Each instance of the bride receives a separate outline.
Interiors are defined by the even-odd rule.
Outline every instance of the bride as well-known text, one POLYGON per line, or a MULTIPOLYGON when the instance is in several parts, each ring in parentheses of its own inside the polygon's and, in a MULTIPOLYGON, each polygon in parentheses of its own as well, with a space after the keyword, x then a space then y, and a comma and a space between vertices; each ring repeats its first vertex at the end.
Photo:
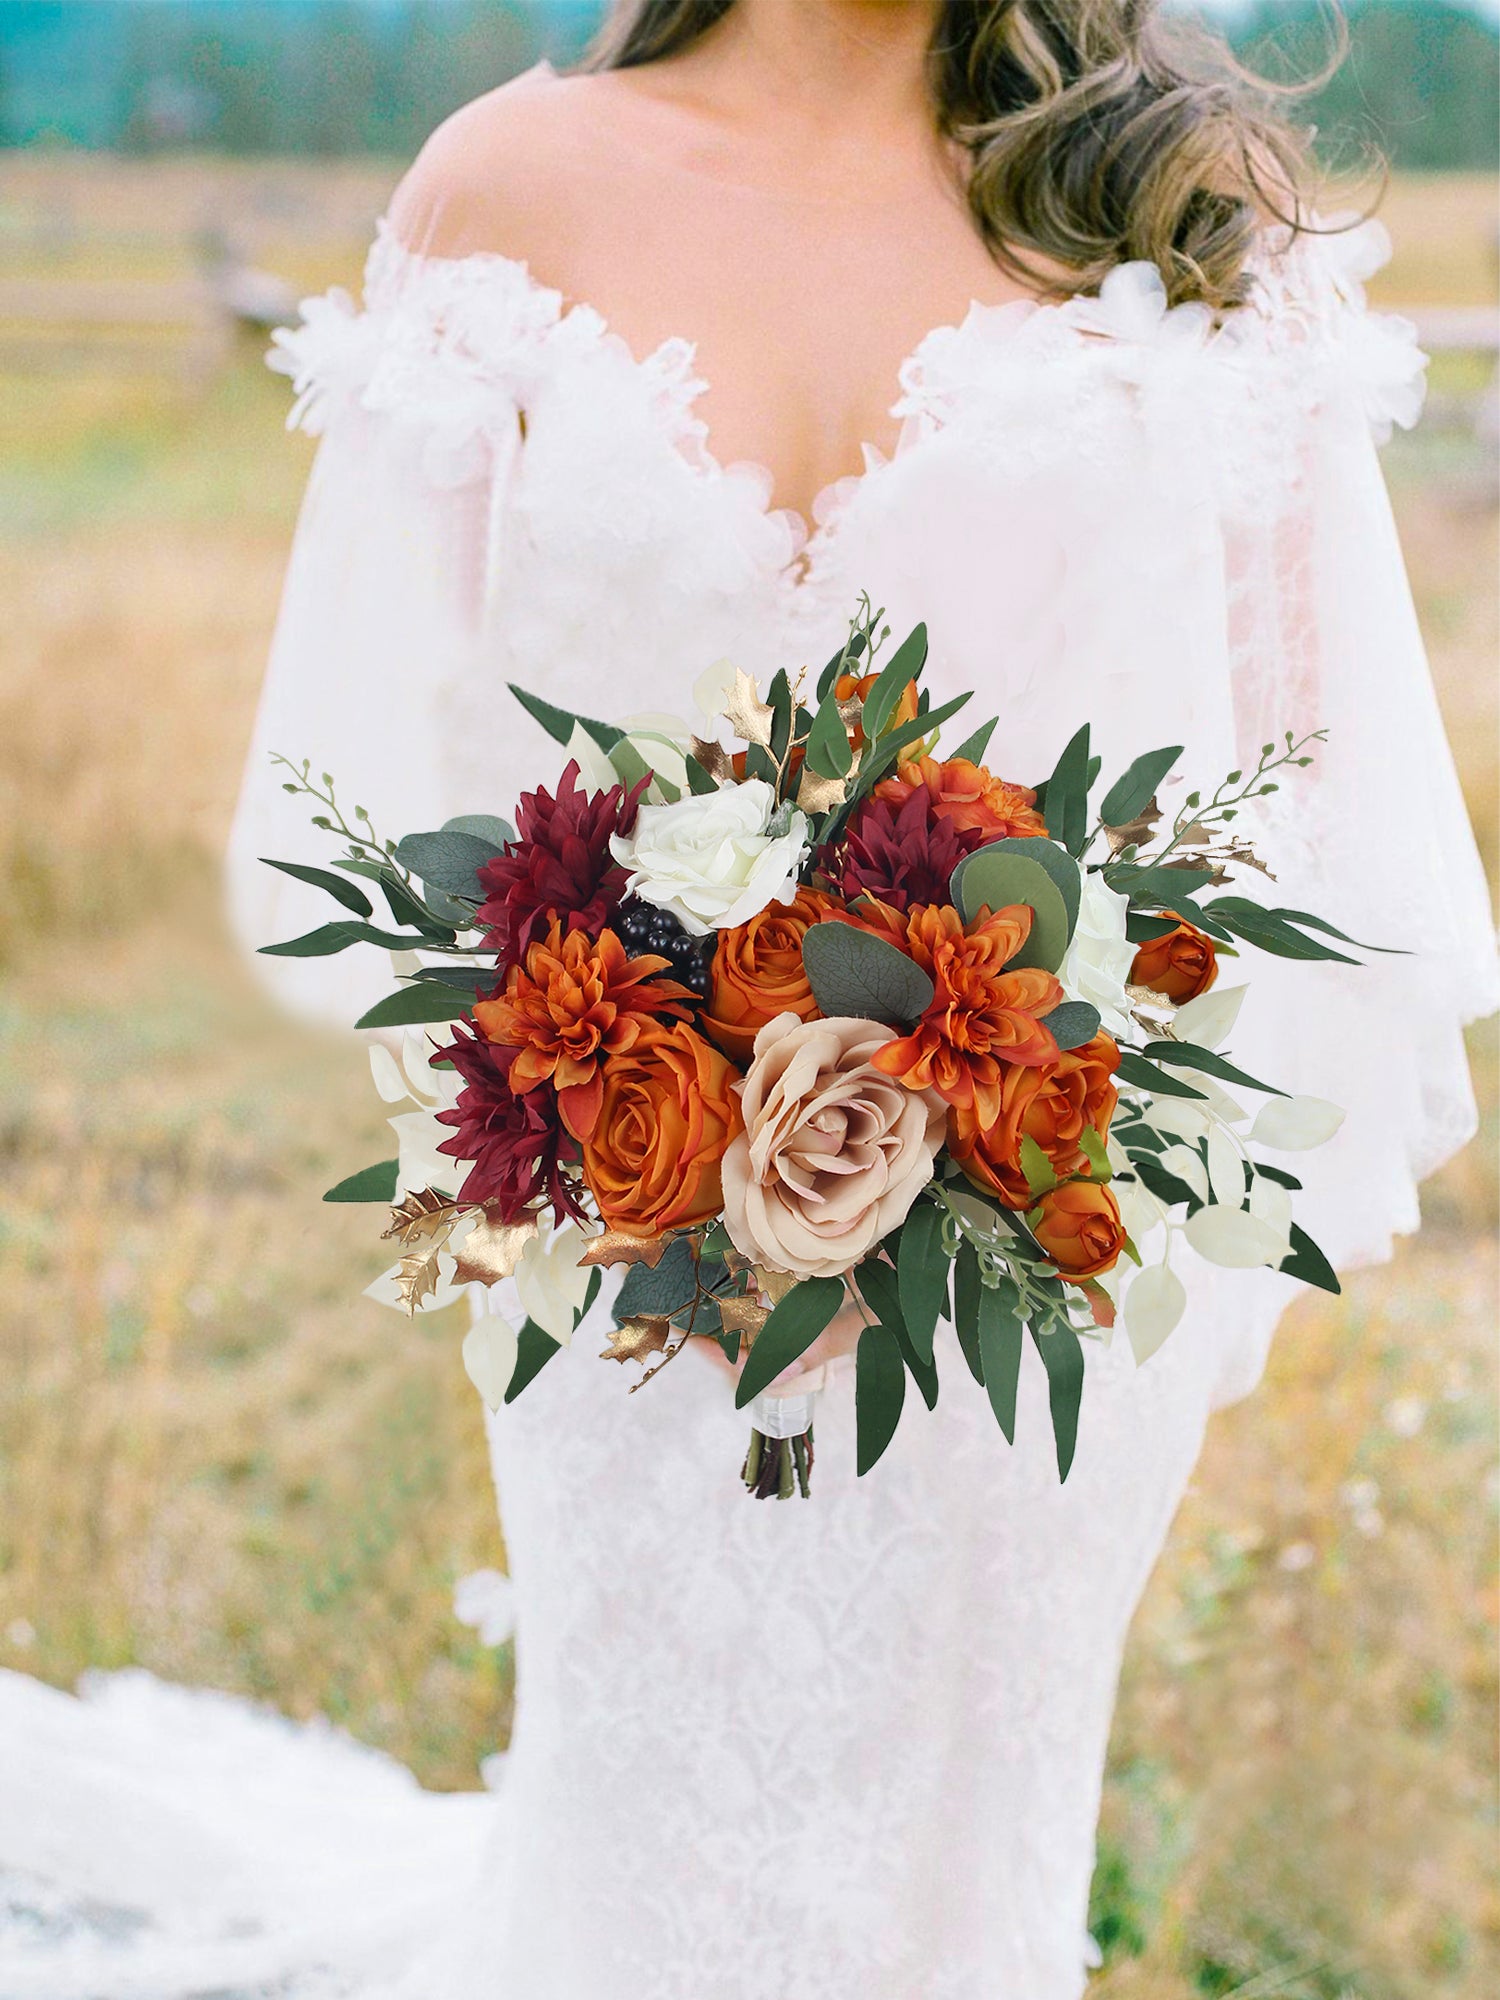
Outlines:
MULTIPOLYGON (((1416 1186, 1472 1129, 1460 1027, 1493 997, 1487 902, 1422 655, 1371 440, 1417 417, 1423 368, 1407 327, 1366 314, 1360 284, 1379 258, 1371 230, 1303 230, 1295 148, 1197 53, 1180 59, 1144 0, 620 0, 584 72, 537 70, 466 108, 436 134, 401 187, 371 255, 363 307, 332 294, 281 342, 301 424, 324 437, 297 544, 233 847, 234 899, 248 943, 292 935, 323 915, 254 860, 297 837, 267 753, 308 756, 394 829, 506 804, 561 761, 505 691, 511 679, 586 713, 663 709, 725 656, 758 676, 833 653, 861 589, 903 630, 928 621, 933 699, 970 685, 1001 715, 996 767, 1035 778, 1086 716, 1111 767, 1170 737, 1191 769, 1222 773, 1286 730, 1329 729, 1328 750, 1266 817, 1279 898, 1410 953, 1369 968, 1254 966, 1256 1019, 1236 1057, 1348 1107, 1345 1131, 1306 1174, 1309 1228, 1344 1267, 1381 1257, 1418 1219, 1416 1186)), ((1092 1956, 1085 1925, 1102 1773, 1122 1643, 1216 1408, 1254 1388, 1289 1285, 1280 1276, 1191 1266, 1189 1321, 1145 1367, 1121 1344, 1092 1350, 1075 1470, 1058 1486, 1040 1365, 1029 1351, 1013 1451, 978 1398, 954 1393, 904 1427, 876 1476, 855 1485, 851 1385, 833 1341, 811 1502, 753 1506, 730 1476, 744 1426, 715 1367, 679 1367, 634 1400, 585 1334, 492 1422, 493 1458, 518 1612, 518 1722, 488 1843, 466 1802, 378 1788, 320 1747, 220 1762, 157 1846, 232 1855, 191 1925, 168 1899, 116 1958, 115 1993, 395 1991, 423 2000, 1077 2000, 1092 1956), (268 1888, 279 1799, 299 1892, 282 1914, 268 1888), (238 1795, 252 1797, 259 1843, 233 1847, 238 1795)), ((344 1024, 388 982, 347 959, 273 961, 291 1004, 344 1024)), ((93 1800, 91 1846, 131 1840, 124 1780, 93 1800)), ((179 1711, 175 1752, 234 1725, 179 1711)))

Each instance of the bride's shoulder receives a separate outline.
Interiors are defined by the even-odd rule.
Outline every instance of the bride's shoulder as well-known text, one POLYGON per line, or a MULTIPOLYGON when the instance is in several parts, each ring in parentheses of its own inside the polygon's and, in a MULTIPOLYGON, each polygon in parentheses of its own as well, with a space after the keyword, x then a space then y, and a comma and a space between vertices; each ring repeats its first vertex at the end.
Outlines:
POLYGON ((399 185, 389 210, 390 229, 407 249, 426 255, 451 258, 497 252, 521 261, 540 260, 583 228, 600 196, 598 155, 618 94, 609 75, 562 75, 543 63, 467 104, 436 129, 399 185))

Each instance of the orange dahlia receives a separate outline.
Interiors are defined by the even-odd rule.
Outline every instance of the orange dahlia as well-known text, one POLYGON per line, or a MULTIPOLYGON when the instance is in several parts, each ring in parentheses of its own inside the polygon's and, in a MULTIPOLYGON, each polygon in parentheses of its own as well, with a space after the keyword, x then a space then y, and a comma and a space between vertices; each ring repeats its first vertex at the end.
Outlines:
POLYGON ((560 1118, 576 1139, 587 1140, 597 1119, 603 1088, 600 1066, 603 1058, 630 1050, 653 1018, 686 1019, 691 994, 675 981, 657 977, 670 961, 652 953, 631 958, 614 932, 606 928, 595 941, 577 929, 564 935, 560 919, 552 920, 546 938, 529 946, 523 966, 511 966, 503 993, 474 1005, 474 1017, 485 1038, 517 1049, 507 1078, 512 1091, 522 1095, 547 1082, 557 1090, 560 1118))
POLYGON ((958 911, 949 905, 923 905, 902 915, 882 904, 860 906, 865 926, 891 939, 930 974, 935 998, 910 1033, 887 1044, 872 1060, 876 1067, 915 1088, 934 1088, 951 1105, 971 1113, 982 1128, 993 1125, 1001 1114, 1001 1086, 1006 1067, 1055 1064, 1061 1052, 1042 1018, 1062 1003, 1063 989, 1053 974, 1037 969, 1004 969, 1029 936, 1033 914, 1027 906, 1009 906, 965 924, 958 911))
POLYGON ((874 796, 898 806, 918 788, 928 791, 935 813, 953 820, 960 829, 980 831, 987 842, 1011 837, 1047 835, 1046 821, 1036 809, 1033 789, 998 778, 985 767, 959 757, 942 762, 926 756, 917 760, 899 762, 896 774, 881 780, 875 787, 874 796))
POLYGON ((1055 1065, 1006 1067, 1001 1080, 1001 1114, 991 1127, 981 1128, 972 1110, 954 1108, 949 1115, 948 1149, 971 1179, 1016 1209, 1029 1208, 1033 1201, 1019 1160, 1022 1137, 1034 1138, 1060 1178, 1090 1171, 1080 1140, 1087 1127, 1106 1140, 1117 1099, 1114 1075, 1120 1060, 1118 1047, 1102 1032, 1085 1045, 1061 1053, 1055 1065))

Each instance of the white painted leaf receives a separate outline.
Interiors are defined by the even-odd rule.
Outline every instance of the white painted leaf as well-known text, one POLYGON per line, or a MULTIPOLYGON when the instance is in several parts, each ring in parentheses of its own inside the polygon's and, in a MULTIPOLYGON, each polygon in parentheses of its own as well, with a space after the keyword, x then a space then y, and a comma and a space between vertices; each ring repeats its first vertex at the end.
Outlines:
POLYGON ((450 1129, 440 1124, 431 1108, 421 1108, 394 1116, 387 1121, 398 1140, 397 1194, 402 1195, 428 1188, 454 1193, 465 1172, 460 1163, 439 1153, 436 1147, 451 1136, 450 1129))
POLYGON ((1249 1113, 1214 1079, 1183 1067, 1179 1072, 1183 1079, 1204 1095, 1205 1103, 1197 1107, 1208 1119, 1216 1119, 1225 1124, 1234 1125, 1244 1121, 1249 1113))
POLYGON ((576 1313, 582 1308, 592 1273, 577 1262, 588 1242, 583 1232, 571 1223, 555 1231, 545 1245, 539 1236, 528 1240, 515 1273, 515 1282, 523 1312, 555 1340, 566 1347, 571 1341, 576 1313))
POLYGON ((498 1314, 486 1311, 477 1314, 463 1343, 462 1358, 466 1372, 488 1408, 494 1412, 500 1408, 514 1369, 518 1350, 517 1334, 508 1321, 498 1314))
POLYGON ((1161 1166, 1184 1182, 1202 1200, 1208 1200, 1210 1195, 1208 1175, 1202 1160, 1197 1151, 1185 1145, 1177 1144, 1167 1149, 1161 1156, 1161 1166))
POLYGON ((1215 987, 1178 1007, 1171 1031, 1175 1039, 1216 1051, 1232 1031, 1248 988, 1242 985, 1230 988, 1215 987))
POLYGON ((1137 1247, 1161 1224, 1166 1211, 1158 1199, 1139 1181, 1117 1181, 1113 1185, 1125 1228, 1137 1247))
POLYGON ((578 763, 582 790, 591 795, 607 790, 620 782, 619 775, 594 738, 579 724, 575 723, 566 751, 567 757, 578 763))
POLYGON ((1143 1364, 1158 1350, 1180 1322, 1186 1306, 1186 1291, 1179 1278, 1164 1264, 1135 1273, 1125 1292, 1124 1313, 1126 1328, 1137 1364, 1143 1364))
POLYGON ((1151 1102, 1144 1117, 1148 1125, 1164 1135, 1195 1141, 1205 1135, 1210 1123, 1206 1107, 1187 1100, 1164 1097, 1151 1102))
POLYGON ((1276 1234, 1280 1248, 1277 1263, 1290 1252, 1290 1235, 1293 1219, 1293 1204, 1291 1191, 1271 1180, 1257 1176, 1252 1185, 1250 1196, 1251 1212, 1276 1234))
POLYGON ((1184 1225, 1187 1238, 1193 1249, 1208 1261, 1227 1268, 1254 1268, 1279 1261, 1281 1253, 1277 1232, 1257 1217, 1242 1210, 1215 1205, 1197 1211, 1184 1225))
POLYGON ((1245 1172, 1242 1154, 1225 1130, 1217 1124, 1210 1128, 1207 1144, 1209 1179, 1215 1201, 1237 1208, 1245 1197, 1245 1172))
POLYGON ((1342 1108, 1328 1101, 1308 1096, 1296 1096, 1285 1099, 1271 1098, 1260 1108, 1249 1135, 1250 1139, 1279 1151, 1302 1151, 1321 1146, 1335 1135, 1343 1123, 1345 1114, 1342 1108))
POLYGON ((396 1103, 408 1098, 410 1094, 405 1077, 391 1052, 382 1043, 372 1042, 369 1048, 371 1074, 377 1092, 385 1103, 396 1103))

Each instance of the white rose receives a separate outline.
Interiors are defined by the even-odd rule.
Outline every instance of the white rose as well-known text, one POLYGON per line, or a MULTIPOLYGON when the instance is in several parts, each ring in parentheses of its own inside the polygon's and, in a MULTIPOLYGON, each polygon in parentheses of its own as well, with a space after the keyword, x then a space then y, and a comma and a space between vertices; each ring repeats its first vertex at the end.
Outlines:
POLYGON ((1078 922, 1059 975, 1068 997, 1093 1005, 1098 1010, 1103 1028, 1118 1037, 1130 1029, 1130 1020, 1126 986, 1137 951, 1126 935, 1127 897, 1111 889, 1099 873, 1084 872, 1078 922))
POLYGON ((791 903, 796 893, 798 870, 808 851, 808 823, 803 812, 791 810, 784 831, 774 835, 768 830, 777 806, 772 786, 755 779, 664 805, 641 805, 632 835, 611 837, 611 853, 629 870, 629 893, 676 916, 688 933, 697 937, 745 923, 773 902, 791 903))

